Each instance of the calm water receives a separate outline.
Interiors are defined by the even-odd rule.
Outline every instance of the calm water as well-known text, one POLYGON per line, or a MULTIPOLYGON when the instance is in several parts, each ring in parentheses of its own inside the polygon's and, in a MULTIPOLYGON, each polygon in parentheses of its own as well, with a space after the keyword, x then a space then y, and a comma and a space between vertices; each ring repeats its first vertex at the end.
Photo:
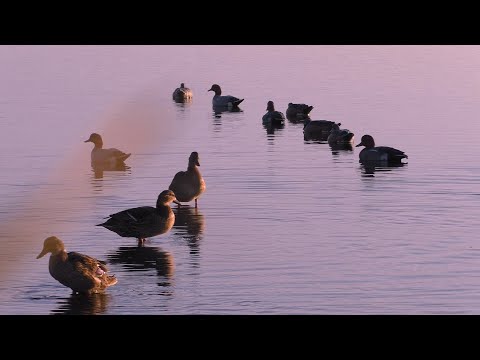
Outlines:
POLYGON ((476 235, 480 225, 480 174, 477 139, 480 129, 480 46, 341 46, 0 46, 0 169, 0 314, 480 314, 480 246, 476 235), (135 239, 122 238, 96 225, 107 215, 133 206, 154 205, 159 192, 167 188, 175 172, 186 169, 190 152, 197 151, 207 188, 196 211, 192 205, 174 210, 178 218, 171 232, 150 239, 144 248, 137 248, 135 239), (285 112, 288 102, 313 104, 312 118, 338 121, 355 133, 355 144, 366 132, 374 136, 378 145, 394 146, 410 155, 406 166, 366 172, 358 163, 359 148, 334 151, 325 143, 303 141, 302 124, 287 123, 285 127, 269 134, 260 121, 268 100, 274 100, 277 110, 285 112), (107 261, 119 281, 104 294, 88 298, 75 296, 48 274, 48 257, 36 260, 44 239, 53 234, 64 240, 67 250, 83 252, 107 261), (83 143, 93 131, 101 133, 106 147, 116 147, 131 153, 126 170, 95 173, 90 166, 91 143, 83 143), (211 105, 212 92, 206 92, 214 82, 220 84, 224 93, 244 98, 240 112, 215 115, 211 105), (172 102, 171 93, 182 81, 193 90, 193 103, 183 105, 172 102))

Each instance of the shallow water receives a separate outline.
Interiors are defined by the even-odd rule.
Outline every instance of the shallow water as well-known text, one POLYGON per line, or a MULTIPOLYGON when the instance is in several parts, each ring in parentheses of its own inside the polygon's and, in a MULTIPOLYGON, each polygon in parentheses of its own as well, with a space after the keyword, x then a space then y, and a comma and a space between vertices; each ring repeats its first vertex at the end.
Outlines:
POLYGON ((0 314, 480 314, 479 246, 475 234, 480 224, 477 147, 480 83, 480 46, 357 46, 0 46, 0 150, 0 196, 0 314), (159 192, 167 188, 176 171, 185 170, 191 151, 198 151, 207 189, 194 210, 193 203, 179 209, 173 206, 177 219, 171 232, 150 239, 143 248, 137 248, 135 239, 123 238, 97 225, 110 213, 137 206, 154 205, 159 192), (335 151, 325 142, 303 141, 303 123, 286 122, 285 128, 269 131, 261 125, 268 99, 274 101, 277 110, 285 112, 288 102, 313 104, 312 118, 337 121, 355 133, 355 144, 368 132, 380 144, 404 150, 409 157, 407 166, 366 171, 358 162, 359 148, 335 151), (67 250, 81 252, 106 260, 119 282, 104 293, 89 297, 76 296, 48 275, 48 257, 36 259, 45 238, 53 234, 64 240, 67 250), (93 131, 101 133, 106 147, 116 147, 131 153, 126 170, 94 172, 90 166, 91 143, 83 143, 93 131), (214 82, 220 84, 224 92, 245 99, 239 112, 215 114, 211 105, 212 92, 206 92, 214 82), (172 91, 182 82, 193 90, 193 102, 179 105, 171 100, 172 91))

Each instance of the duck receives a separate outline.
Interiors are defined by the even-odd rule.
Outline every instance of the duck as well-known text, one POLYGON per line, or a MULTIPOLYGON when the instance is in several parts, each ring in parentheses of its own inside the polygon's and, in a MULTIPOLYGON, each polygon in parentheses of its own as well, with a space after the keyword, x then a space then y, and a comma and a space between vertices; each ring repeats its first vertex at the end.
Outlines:
POLYGON ((214 108, 219 107, 235 108, 239 106, 238 105, 244 101, 244 99, 240 99, 236 97, 229 95, 221 95, 222 93, 221 87, 217 84, 213 84, 209 90, 207 91, 214 91, 215 94, 212 99, 212 104, 214 108))
POLYGON ((126 153, 120 150, 113 148, 103 149, 103 141, 101 136, 97 133, 92 133, 88 139, 84 141, 85 143, 90 142, 94 143, 94 147, 91 152, 91 164, 105 164, 114 166, 116 164, 120 164, 122 163, 131 156, 131 153, 126 153))
POLYGON ((382 146, 375 146, 375 142, 373 136, 367 134, 362 136, 361 141, 356 147, 364 146, 364 147, 359 154, 359 163, 385 163, 388 165, 402 164, 402 159, 409 157, 402 151, 392 147, 382 146))
POLYGON ((190 88, 185 87, 184 83, 181 83, 179 88, 175 89, 172 95, 174 101, 179 102, 191 101, 193 93, 192 92, 190 88))
POLYGON ((206 185, 198 167, 200 166, 199 161, 199 153, 195 151, 190 154, 188 162, 188 166, 186 171, 180 171, 176 173, 169 187, 176 195, 176 199, 180 202, 188 202, 195 201, 195 208, 197 208, 197 199, 206 191, 206 185))
POLYGON ((351 132, 347 129, 340 129, 341 123, 334 123, 331 130, 329 135, 328 136, 327 140, 330 145, 338 145, 349 144, 353 142, 354 137, 354 133, 351 132))
POLYGON ((267 110, 266 108, 267 113, 263 115, 262 119, 262 123, 265 125, 284 125, 285 123, 285 117, 283 113, 275 110, 274 103, 273 101, 268 101, 267 104, 267 110))
POLYGON ((291 120, 304 120, 308 118, 310 113, 314 107, 306 104, 299 104, 289 103, 286 112, 286 117, 291 120))
POLYGON ((304 131, 304 140, 308 141, 309 140, 313 140, 326 141, 333 127, 336 123, 334 121, 324 120, 311 120, 309 117, 305 119, 303 133, 304 131))
POLYGON ((37 259, 41 258, 48 253, 51 253, 49 261, 49 271, 52 277, 63 285, 71 289, 74 293, 89 294, 103 292, 107 287, 115 285, 117 282, 115 275, 109 275, 106 262, 77 252, 66 252, 64 244, 62 240, 55 236, 50 236, 44 240, 43 248, 37 257, 37 259))
POLYGON ((166 233, 173 227, 175 220, 175 216, 169 204, 173 202, 180 204, 176 199, 175 193, 170 190, 164 190, 159 195, 156 203, 156 207, 148 206, 144 206, 127 209, 107 216, 108 220, 95 226, 101 226, 111 231, 116 233, 122 237, 131 237, 138 239, 138 246, 143 246, 146 239, 158 235, 166 233))

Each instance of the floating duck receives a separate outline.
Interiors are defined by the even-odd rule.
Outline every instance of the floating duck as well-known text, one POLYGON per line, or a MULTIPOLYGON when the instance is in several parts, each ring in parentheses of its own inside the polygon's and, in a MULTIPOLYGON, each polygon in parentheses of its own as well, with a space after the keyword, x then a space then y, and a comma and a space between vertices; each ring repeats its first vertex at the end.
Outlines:
POLYGON ((184 83, 181 83, 179 88, 175 89, 172 95, 174 101, 179 102, 183 102, 190 101, 192 98, 193 93, 192 93, 191 89, 188 88, 184 86, 184 83))
POLYGON ((294 120, 300 121, 304 120, 308 118, 310 113, 314 107, 306 104, 299 104, 289 103, 286 112, 286 116, 289 120, 296 121, 294 120))
POLYGON ((362 163, 385 163, 389 165, 401 164, 403 158, 409 158, 404 152, 397 149, 391 147, 381 146, 375 146, 374 138, 370 135, 363 135, 360 143, 356 147, 362 146, 366 147, 359 152, 359 161, 362 163))
POLYGON ((283 125, 285 124, 285 116, 280 112, 275 110, 274 104, 273 101, 268 101, 267 106, 267 113, 262 117, 262 121, 263 125, 270 125, 274 126, 283 125))
POLYGON ((353 142, 354 137, 354 133, 351 132, 347 129, 340 129, 341 123, 334 123, 331 130, 329 135, 328 136, 327 140, 330 145, 338 145, 349 144, 353 142))
POLYGON ((113 165, 124 162, 129 156, 130 158, 131 153, 126 153, 115 148, 103 149, 103 141, 101 136, 97 133, 92 133, 88 139, 83 142, 91 142, 95 145, 91 152, 91 160, 92 164, 106 164, 113 165))
POLYGON ((303 128, 304 136, 304 140, 313 140, 326 141, 331 132, 331 131, 336 123, 332 121, 324 120, 310 120, 310 118, 306 118, 304 124, 304 130, 303 128))
POLYGON ((234 108, 238 107, 239 104, 244 101, 244 99, 240 99, 236 97, 229 95, 221 95, 222 91, 219 85, 214 83, 208 91, 212 91, 216 92, 212 99, 212 104, 214 108, 220 108, 224 107, 229 108, 234 108))
POLYGON ((176 195, 176 199, 180 202, 190 202, 195 200, 195 207, 197 207, 197 200, 206 189, 206 185, 198 167, 200 166, 198 152, 192 152, 190 156, 189 155, 188 167, 186 171, 180 171, 176 173, 169 187, 176 195))
POLYGON ((129 237, 138 238, 138 246, 143 246, 145 239, 168 232, 174 224, 175 220, 175 216, 169 204, 173 202, 180 204, 176 199, 174 193, 170 190, 165 190, 160 193, 157 200, 156 207, 145 206, 127 209, 117 213, 109 215, 107 221, 95 226, 102 226, 109 230, 114 232, 123 237, 129 237))
POLYGON ((116 276, 107 274, 108 270, 105 262, 86 255, 75 252, 66 252, 63 241, 53 235, 44 240, 43 249, 37 257, 38 259, 51 252, 49 263, 49 271, 52 277, 65 286, 71 288, 74 293, 78 293, 87 294, 100 292, 104 290, 108 287, 117 284, 116 276))

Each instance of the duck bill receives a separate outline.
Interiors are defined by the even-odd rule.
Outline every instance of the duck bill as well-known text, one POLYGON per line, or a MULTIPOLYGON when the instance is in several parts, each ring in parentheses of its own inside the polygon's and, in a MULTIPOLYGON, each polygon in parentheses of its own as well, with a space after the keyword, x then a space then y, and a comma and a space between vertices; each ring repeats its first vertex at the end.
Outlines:
POLYGON ((357 147, 363 146, 365 145, 361 142, 354 147, 357 147))
POLYGON ((35 258, 38 259, 42 257, 48 253, 49 252, 45 249, 43 249, 40 254, 35 258))
POLYGON ((182 204, 177 200, 173 200, 174 203, 180 206, 182 204))
POLYGON ((91 139, 87 139, 89 140, 85 140, 84 143, 91 142, 91 139))

